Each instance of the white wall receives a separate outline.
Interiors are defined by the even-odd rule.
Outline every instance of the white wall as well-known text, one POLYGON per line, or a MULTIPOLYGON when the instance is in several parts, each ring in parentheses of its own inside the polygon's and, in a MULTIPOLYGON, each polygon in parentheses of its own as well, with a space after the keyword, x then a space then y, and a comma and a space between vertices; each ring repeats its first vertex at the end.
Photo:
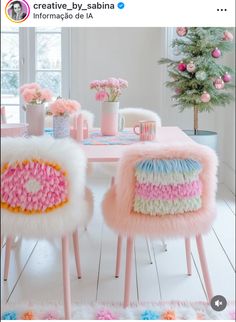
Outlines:
MULTIPOLYGON (((157 112, 162 118, 163 125, 178 126, 184 129, 193 129, 193 114, 191 110, 179 113, 178 109, 172 107, 171 92, 163 85, 167 77, 166 66, 162 66, 158 65, 158 61, 161 57, 165 57, 171 53, 171 49, 167 47, 175 33, 172 28, 72 28, 71 36, 72 48, 72 55, 71 60, 72 64, 71 77, 71 97, 78 100, 82 104, 82 108, 91 110, 96 115, 96 125, 99 121, 99 103, 95 101, 95 93, 89 89, 89 83, 95 79, 103 79, 109 77, 119 77, 129 80, 129 87, 120 98, 120 107, 131 106, 137 106, 150 108, 157 112)), ((225 182, 231 191, 235 191, 234 183, 235 173, 235 112, 234 103, 224 108, 218 107, 214 113, 201 113, 199 119, 199 125, 200 129, 217 131, 219 134, 219 146, 221 166, 220 173, 220 180, 225 182)), ((234 55, 230 55, 225 58, 225 63, 234 66, 234 55)))
MULTIPOLYGON (((220 140, 219 144, 220 152, 220 158, 222 174, 222 178, 224 182, 231 191, 235 194, 235 101, 229 105, 225 107, 218 108, 215 113, 215 126, 216 130, 220 133, 220 140)), ((234 68, 235 70, 235 52, 228 54, 224 59, 224 63, 234 68)), ((235 96, 234 90, 232 93, 235 96)))
POLYGON ((160 49, 161 45, 161 34, 162 30, 159 28, 74 28, 72 31, 72 60, 77 63, 73 64, 72 73, 72 84, 71 97, 78 100, 82 105, 83 108, 89 109, 96 115, 98 120, 100 103, 95 101, 95 92, 89 89, 89 83, 95 79, 105 79, 108 77, 120 77, 128 80, 129 84, 129 88, 124 91, 120 99, 120 106, 141 106, 154 109, 159 113, 161 98, 161 80, 158 63, 157 62, 161 55, 160 49))

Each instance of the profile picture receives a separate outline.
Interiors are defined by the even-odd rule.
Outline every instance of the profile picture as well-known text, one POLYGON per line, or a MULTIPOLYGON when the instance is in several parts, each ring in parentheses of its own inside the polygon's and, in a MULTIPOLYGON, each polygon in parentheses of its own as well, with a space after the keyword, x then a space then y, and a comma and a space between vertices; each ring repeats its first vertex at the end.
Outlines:
POLYGON ((13 22, 18 23, 20 23, 24 21, 28 18, 30 12, 30 8, 28 3, 24 0, 10 0, 7 4, 5 8, 5 11, 7 18, 13 22))

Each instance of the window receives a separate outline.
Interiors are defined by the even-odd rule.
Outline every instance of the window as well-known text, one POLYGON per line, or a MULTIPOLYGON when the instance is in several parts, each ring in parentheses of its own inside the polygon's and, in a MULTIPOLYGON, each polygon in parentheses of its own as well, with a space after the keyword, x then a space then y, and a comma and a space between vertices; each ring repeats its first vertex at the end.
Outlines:
POLYGON ((55 97, 60 96, 69 97, 69 91, 68 82, 69 76, 68 74, 70 69, 68 67, 70 49, 69 36, 69 28, 22 28, 16 27, 14 28, 8 28, 1 31, 2 48, 1 57, 1 104, 6 107, 7 122, 13 123, 18 122, 23 122, 25 118, 25 113, 20 107, 23 103, 19 95, 19 87, 25 83, 38 82, 42 87, 50 89, 54 94, 55 97), (62 67, 67 64, 67 68, 62 67))
POLYGON ((61 65, 61 28, 47 29, 40 28, 36 28, 35 43, 36 53, 35 57, 36 61, 36 75, 35 77, 37 82, 42 86, 51 89, 56 97, 62 95, 61 89, 62 85, 61 65))
POLYGON ((2 48, 1 53, 1 104, 6 107, 6 115, 8 122, 14 123, 20 121, 19 105, 20 103, 18 89, 20 85, 20 72, 19 43, 19 27, 12 28, 8 28, 1 31, 2 48))

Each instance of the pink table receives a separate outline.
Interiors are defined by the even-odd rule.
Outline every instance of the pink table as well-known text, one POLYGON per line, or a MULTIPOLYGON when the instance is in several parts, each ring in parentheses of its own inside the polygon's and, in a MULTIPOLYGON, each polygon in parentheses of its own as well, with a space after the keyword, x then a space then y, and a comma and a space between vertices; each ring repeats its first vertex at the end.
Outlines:
MULTIPOLYGON (((119 160, 124 150, 128 148, 128 145, 85 145, 81 144, 81 147, 84 151, 87 157, 88 161, 93 162, 115 162, 119 160)), ((156 144, 160 143, 165 144, 177 142, 180 143, 193 143, 194 141, 183 132, 180 128, 176 127, 161 127, 157 129, 157 139, 154 143, 152 140, 152 144, 156 144)), ((145 144, 145 142, 142 143, 145 144)))

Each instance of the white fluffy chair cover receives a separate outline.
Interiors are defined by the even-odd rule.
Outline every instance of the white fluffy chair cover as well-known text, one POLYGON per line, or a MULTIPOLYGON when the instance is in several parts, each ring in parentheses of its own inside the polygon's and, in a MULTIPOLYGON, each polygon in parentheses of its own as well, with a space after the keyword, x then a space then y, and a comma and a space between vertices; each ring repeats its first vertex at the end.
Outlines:
POLYGON ((125 127, 133 127, 138 121, 145 120, 152 121, 156 121, 157 126, 161 126, 161 119, 158 114, 151 110, 137 107, 129 107, 121 109, 120 108, 119 112, 125 119, 125 127))
POLYGON ((88 125, 88 128, 89 130, 93 129, 94 125, 94 114, 91 112, 87 110, 81 110, 81 112, 83 116, 83 118, 87 121, 88 125))
POLYGON ((1 208, 1 213, 2 235, 7 236, 17 236, 21 235, 26 237, 41 238, 47 238, 59 236, 72 231, 79 225, 86 225, 89 219, 92 215, 93 207, 93 200, 91 192, 85 188, 86 177, 86 158, 83 152, 76 142, 71 139, 54 139, 50 137, 34 137, 30 138, 6 138, 2 139, 1 152, 1 168, 7 163, 10 165, 17 161, 21 162, 25 160, 39 159, 45 161, 58 164, 67 173, 66 177, 69 185, 68 192, 68 202, 61 206, 47 213, 27 215, 21 212, 15 213, 6 208, 1 208))

